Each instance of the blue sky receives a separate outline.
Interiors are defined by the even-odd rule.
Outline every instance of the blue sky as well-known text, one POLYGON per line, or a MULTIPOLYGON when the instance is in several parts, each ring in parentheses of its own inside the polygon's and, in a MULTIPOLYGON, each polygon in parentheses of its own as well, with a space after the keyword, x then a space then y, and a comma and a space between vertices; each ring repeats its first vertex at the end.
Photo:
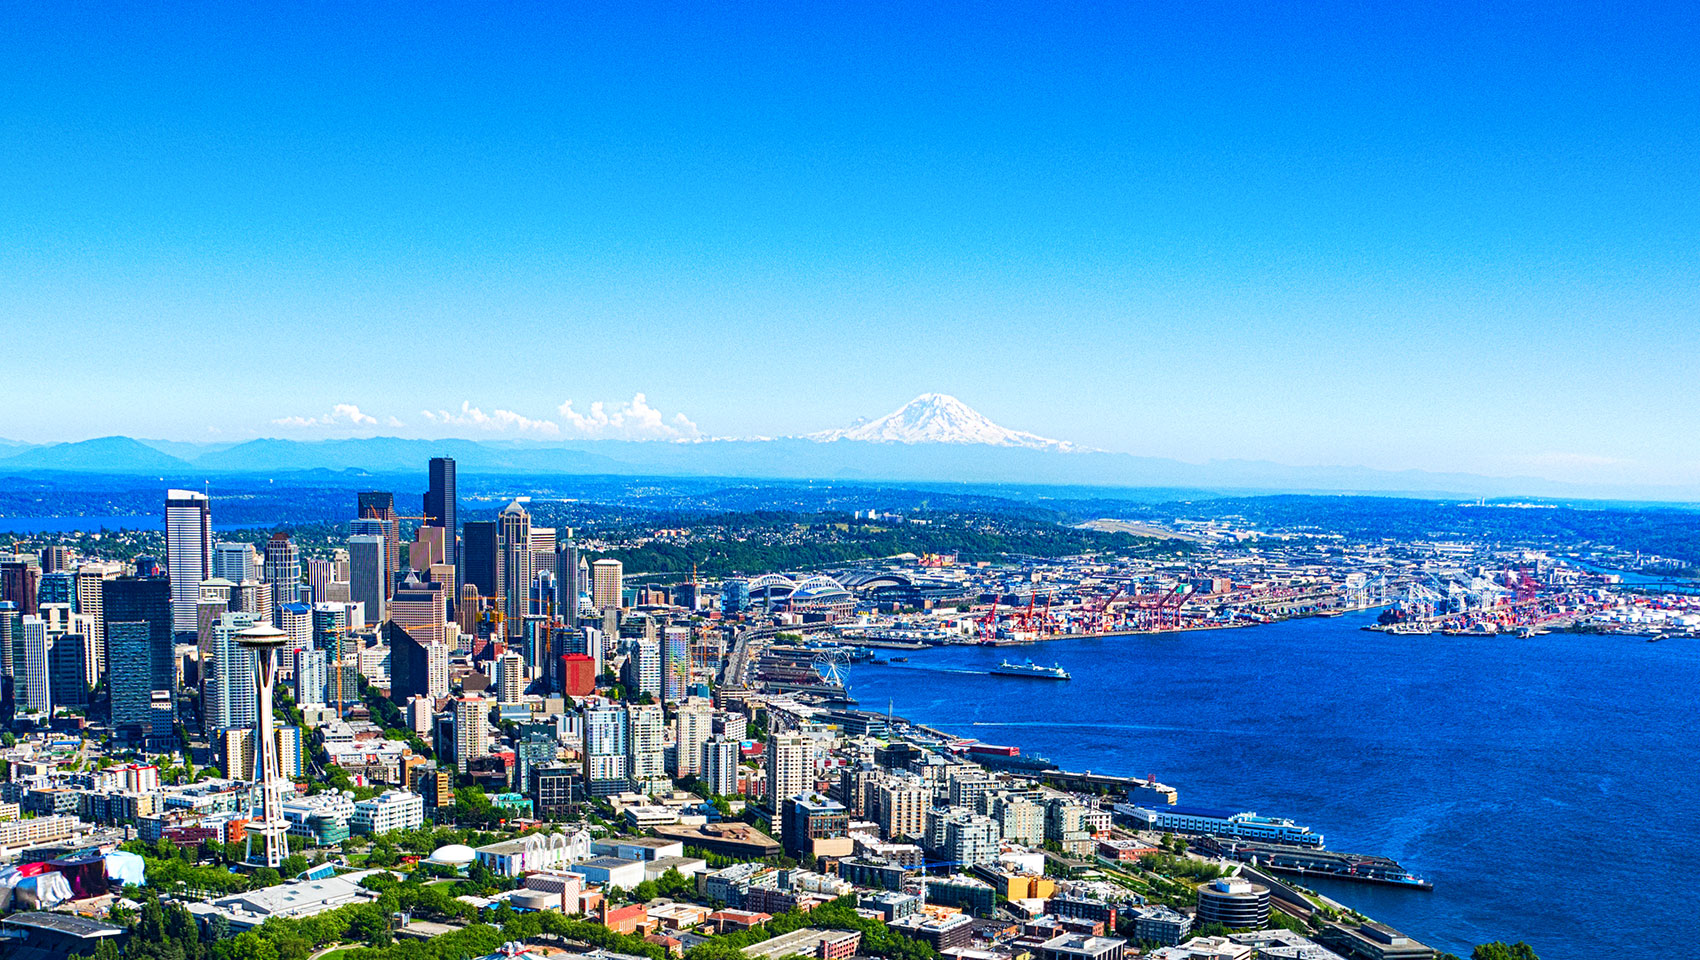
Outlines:
POLYGON ((422 13, 405 4, 231 12, 214 7, 12 8, 0 17, 0 370, 11 387, 4 437, 48 441, 114 434, 208 440, 347 435, 782 435, 884 414, 922 391, 951 392, 1004 425, 1113 450, 1194 460, 1223 456, 1640 483, 1700 480, 1700 70, 1693 8, 1530 4, 1434 9, 1385 5, 747 5, 592 11, 545 4, 422 13))

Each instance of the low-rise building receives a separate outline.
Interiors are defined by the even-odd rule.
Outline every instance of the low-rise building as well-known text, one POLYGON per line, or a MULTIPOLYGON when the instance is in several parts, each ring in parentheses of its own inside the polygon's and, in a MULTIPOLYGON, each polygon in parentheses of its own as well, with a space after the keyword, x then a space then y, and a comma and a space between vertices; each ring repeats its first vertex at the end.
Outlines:
POLYGON ((349 821, 351 830, 355 833, 377 835, 397 830, 415 829, 424 823, 424 798, 406 790, 393 789, 366 800, 357 801, 349 821))

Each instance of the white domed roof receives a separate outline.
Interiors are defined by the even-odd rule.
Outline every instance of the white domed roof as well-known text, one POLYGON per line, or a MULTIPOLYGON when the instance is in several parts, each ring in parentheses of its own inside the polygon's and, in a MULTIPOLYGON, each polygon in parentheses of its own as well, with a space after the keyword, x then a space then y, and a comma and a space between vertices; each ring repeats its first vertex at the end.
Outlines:
POLYGON ((449 844, 436 849, 427 860, 432 863, 453 866, 461 866, 470 864, 476 857, 475 851, 468 846, 461 844, 449 844))

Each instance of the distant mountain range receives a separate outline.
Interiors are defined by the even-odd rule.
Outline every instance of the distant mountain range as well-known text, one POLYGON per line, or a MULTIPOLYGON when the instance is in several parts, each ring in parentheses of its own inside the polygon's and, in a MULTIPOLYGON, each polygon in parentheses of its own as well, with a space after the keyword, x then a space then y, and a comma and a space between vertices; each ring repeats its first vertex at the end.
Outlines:
POLYGON ((267 438, 238 443, 200 444, 116 436, 42 446, 0 440, 0 476, 55 471, 184 478, 221 474, 285 475, 311 471, 362 471, 377 474, 420 472, 434 456, 455 457, 463 473, 703 476, 761 479, 975 483, 1179 488, 1206 491, 1283 491, 1583 499, 1700 500, 1700 489, 1567 484, 1533 477, 1500 477, 1346 467, 1292 466, 1262 461, 1214 460, 1202 464, 1097 451, 999 426, 951 396, 927 393, 887 416, 841 430, 779 439, 724 439, 683 442, 612 440, 431 440, 384 437, 310 441, 267 438))

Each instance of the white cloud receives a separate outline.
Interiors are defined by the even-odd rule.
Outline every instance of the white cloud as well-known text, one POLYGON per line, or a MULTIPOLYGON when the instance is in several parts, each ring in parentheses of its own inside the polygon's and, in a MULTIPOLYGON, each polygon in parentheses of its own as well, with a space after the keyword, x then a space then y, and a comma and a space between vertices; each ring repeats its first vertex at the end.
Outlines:
POLYGON ((459 412, 422 410, 421 415, 430 423, 441 426, 464 427, 490 433, 516 433, 543 436, 559 436, 561 431, 560 425, 553 421, 544 419, 533 419, 509 410, 496 409, 487 414, 480 408, 472 406, 469 401, 464 401, 459 412))
POLYGON ((701 435, 697 426, 681 412, 669 419, 649 404, 644 393, 638 392, 630 402, 609 404, 599 401, 592 402, 584 413, 575 410, 573 400, 567 400, 558 407, 558 413, 568 431, 579 436, 594 438, 644 439, 692 439, 701 435))
POLYGON ((272 420, 275 425, 293 428, 303 428, 349 426, 359 427, 377 425, 377 418, 362 412, 355 404, 336 404, 330 413, 316 417, 291 416, 272 420))

